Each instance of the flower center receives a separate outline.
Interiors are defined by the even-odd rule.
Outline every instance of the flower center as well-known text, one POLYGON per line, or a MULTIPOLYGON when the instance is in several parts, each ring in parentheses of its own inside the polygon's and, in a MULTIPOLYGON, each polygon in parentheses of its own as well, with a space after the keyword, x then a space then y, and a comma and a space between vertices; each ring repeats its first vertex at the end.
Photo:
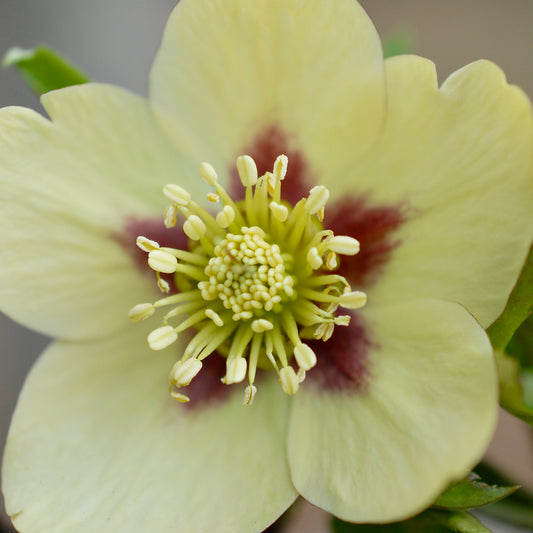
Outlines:
POLYGON ((207 301, 219 298, 225 309, 233 310, 232 321, 247 320, 254 316, 261 316, 264 311, 272 311, 276 305, 281 303, 284 296, 293 296, 294 279, 286 274, 285 263, 277 244, 271 245, 264 240, 265 234, 261 227, 241 227, 242 234, 229 234, 214 248, 214 256, 210 260, 204 271, 210 280, 197 283, 203 298, 207 301))
POLYGON ((352 291, 346 279, 332 272, 338 267, 338 255, 354 255, 360 250, 358 241, 348 236, 335 236, 332 231, 325 230, 322 223, 329 192, 323 185, 315 187, 293 207, 281 200, 281 185, 287 171, 288 157, 281 155, 276 160, 272 171, 258 178, 256 164, 250 156, 242 156, 237 159, 237 168, 246 193, 244 201, 235 203, 218 181, 215 170, 207 162, 200 165, 200 176, 216 191, 208 193, 207 200, 221 206, 215 217, 191 199, 191 195, 178 185, 168 185, 162 190, 171 203, 165 214, 165 224, 168 229, 176 225, 178 213, 184 217, 183 230, 189 239, 188 250, 163 247, 144 236, 137 237, 137 245, 148 254, 148 264, 155 271, 160 291, 168 293, 171 287, 160 274, 173 274, 177 293, 154 302, 139 304, 130 310, 130 320, 141 321, 153 315, 158 307, 173 306, 163 317, 163 325, 150 332, 148 343, 153 350, 164 349, 176 341, 181 332, 191 328, 195 333, 170 372, 170 394, 179 401, 190 401, 182 391, 202 369, 204 359, 216 351, 226 359, 226 372, 221 381, 228 385, 248 380, 244 393, 244 404, 251 404, 257 390, 254 384, 257 368, 274 369, 286 394, 295 394, 307 371, 317 363, 317 355, 304 341, 308 339, 330 339, 335 326, 348 326, 350 315, 337 315, 338 306, 354 310, 366 304, 366 295, 360 291, 352 291))

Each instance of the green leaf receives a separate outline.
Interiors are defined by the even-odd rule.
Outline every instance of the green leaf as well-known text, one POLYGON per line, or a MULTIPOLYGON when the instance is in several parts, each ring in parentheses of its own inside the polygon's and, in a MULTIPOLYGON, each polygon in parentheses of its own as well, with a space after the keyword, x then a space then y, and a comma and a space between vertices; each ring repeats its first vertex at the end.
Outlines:
POLYGON ((452 532, 465 533, 489 533, 491 532, 472 515, 466 512, 462 511, 428 510, 417 516, 406 521, 390 524, 384 524, 380 525, 372 524, 352 524, 344 522, 336 518, 333 519, 332 528, 334 533, 420 533, 424 532, 439 533, 448 533, 452 532))
POLYGON ((533 247, 531 247, 526 261, 519 278, 510 296, 506 307, 502 314, 488 329, 487 332, 495 349, 501 352, 503 352, 514 334, 522 323, 527 319, 531 312, 533 307, 533 247))
MULTIPOLYGON (((520 489, 505 499, 492 505, 485 507, 481 510, 484 513, 513 524, 533 530, 533 494, 529 492, 524 488, 520 489)), ((474 470, 486 480, 499 485, 509 485, 513 482, 487 462, 482 462, 474 470)))
POLYGON ((500 352, 496 352, 496 363, 498 371, 500 390, 500 404, 506 410, 529 424, 533 425, 533 409, 527 404, 531 399, 532 378, 533 372, 529 370, 522 374, 520 365, 517 359, 500 352))
POLYGON ((464 511, 455 511, 451 512, 443 511, 427 511, 432 514, 432 516, 435 522, 439 523, 449 531, 463 533, 484 533, 491 531, 483 525, 476 517, 464 511))
POLYGON ((67 60, 59 55, 59 53, 45 46, 40 46, 33 49, 24 49, 17 47, 11 48, 4 57, 3 62, 3 68, 14 66, 18 69, 28 85, 39 95, 49 91, 75 85, 87 83, 90 79, 67 60))
POLYGON ((437 500, 433 507, 452 510, 462 510, 475 508, 494 503, 510 495, 520 488, 519 486, 503 486, 489 485, 483 482, 478 477, 473 477, 463 480, 450 486, 437 500))
MULTIPOLYGON (((533 370, 533 315, 530 315, 521 325, 515 333, 506 348, 505 352, 518 360, 522 368, 531 367, 533 370)), ((533 292, 533 287, 531 289, 533 292)))
POLYGON ((404 30, 397 30, 389 35, 383 42, 383 52, 384 58, 392 57, 398 55, 408 54, 413 52, 414 48, 413 37, 411 32, 404 30))

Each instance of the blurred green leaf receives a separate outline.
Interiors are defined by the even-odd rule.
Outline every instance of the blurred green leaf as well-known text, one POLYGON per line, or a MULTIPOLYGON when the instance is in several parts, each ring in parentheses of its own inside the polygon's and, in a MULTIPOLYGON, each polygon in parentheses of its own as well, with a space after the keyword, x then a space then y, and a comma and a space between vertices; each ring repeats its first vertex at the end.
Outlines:
MULTIPOLYGON (((494 504, 487 506, 480 510, 483 513, 515 525, 529 528, 533 530, 533 494, 526 489, 522 487, 508 497, 494 504)), ((508 477, 504 475, 487 462, 481 462, 474 470, 485 480, 498 485, 509 485, 513 483, 508 477)))
POLYGON ((414 41, 412 32, 405 30, 397 30, 384 39, 383 44, 383 52, 384 58, 392 57, 398 55, 409 54, 414 51, 414 41))
POLYGON ((510 486, 506 486, 488 485, 475 476, 461 481, 450 486, 437 500, 434 504, 434 507, 452 510, 457 510, 472 509, 494 503, 510 495, 520 488, 518 485, 510 486))
POLYGON ((38 95, 40 95, 53 90, 75 85, 86 83, 90 81, 88 77, 57 52, 45 46, 40 46, 32 49, 24 49, 17 47, 12 48, 4 55, 3 64, 4 68, 15 66, 19 71, 26 82, 38 95))
POLYGON ((526 261, 519 278, 509 298, 506 308, 497 320, 488 328, 487 332, 491 340, 493 347, 500 352, 504 352, 511 339, 520 326, 529 316, 533 307, 533 247, 531 247, 526 261))
POLYGON ((532 389, 531 370, 523 374, 518 360, 510 356, 496 351, 496 363, 498 371, 500 390, 500 402, 501 406, 513 415, 518 417, 527 423, 533 425, 533 410, 527 402, 531 400, 532 389), (527 386, 526 390, 524 390, 524 380, 527 386), (524 375, 527 379, 523 380, 524 375))
POLYGON ((424 532, 439 533, 448 533, 452 532, 465 533, 486 533, 491 531, 478 521, 479 520, 469 513, 462 511, 432 510, 428 510, 415 517, 405 521, 392 524, 352 524, 344 522, 336 518, 333 519, 332 528, 334 533, 420 533, 424 532))

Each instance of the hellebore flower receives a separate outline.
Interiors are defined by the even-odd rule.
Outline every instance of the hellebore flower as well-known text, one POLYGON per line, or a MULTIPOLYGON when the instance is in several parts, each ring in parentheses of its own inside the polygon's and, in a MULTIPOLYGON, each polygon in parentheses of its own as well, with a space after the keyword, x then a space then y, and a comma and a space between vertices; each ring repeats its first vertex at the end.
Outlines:
POLYGON ((14 415, 3 463, 3 486, 7 509, 16 527, 23 532, 211 531, 248 533, 265 529, 300 495, 346 521, 387 522, 410 516, 432 503, 448 483, 465 475, 481 456, 493 431, 497 404, 497 387, 491 347, 484 330, 502 311, 523 263, 532 237, 532 121, 529 101, 519 89, 507 85, 501 70, 485 60, 462 68, 438 87, 432 62, 412 55, 383 60, 378 35, 355 0, 182 0, 171 16, 152 70, 149 101, 112 86, 91 84, 50 92, 41 99, 51 120, 22 107, 0 111, 0 174, 4 236, 0 299, 3 311, 26 325, 57 338, 31 370, 14 415), (161 324, 160 306, 174 305, 161 324))

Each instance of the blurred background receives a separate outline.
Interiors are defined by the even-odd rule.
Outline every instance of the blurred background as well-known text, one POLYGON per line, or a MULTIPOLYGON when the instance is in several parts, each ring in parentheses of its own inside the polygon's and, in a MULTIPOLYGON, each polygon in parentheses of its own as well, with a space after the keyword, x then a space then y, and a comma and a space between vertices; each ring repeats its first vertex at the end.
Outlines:
MULTIPOLYGON (((35 0, 0 0, 0 55, 14 45, 28 48, 40 44, 47 44, 59 50, 95 80, 116 84, 142 95, 147 95, 149 69, 160 40, 166 20, 175 0, 35 0)), ((382 37, 410 34, 414 52, 436 61, 440 82, 451 72, 469 62, 481 58, 491 59, 503 68, 511 82, 519 85, 533 97, 533 1, 523 0, 362 0, 362 4, 370 15, 382 37)), ((48 340, 25 329, 0 315, 0 454, 5 441, 9 420, 26 373, 48 340)), ((533 449, 530 430, 525 425, 508 416, 502 415, 501 427, 489 452, 489 458, 523 484, 533 488, 533 449)), ((38 100, 23 82, 14 69, 0 71, 0 106, 21 105, 41 110, 38 100)), ((289 532, 325 533, 327 529, 323 516, 315 509, 308 507, 296 517, 297 524, 290 524, 289 532)), ((486 521, 497 532, 525 531, 486 521)), ((0 498, 0 531, 9 531, 0 498)))

